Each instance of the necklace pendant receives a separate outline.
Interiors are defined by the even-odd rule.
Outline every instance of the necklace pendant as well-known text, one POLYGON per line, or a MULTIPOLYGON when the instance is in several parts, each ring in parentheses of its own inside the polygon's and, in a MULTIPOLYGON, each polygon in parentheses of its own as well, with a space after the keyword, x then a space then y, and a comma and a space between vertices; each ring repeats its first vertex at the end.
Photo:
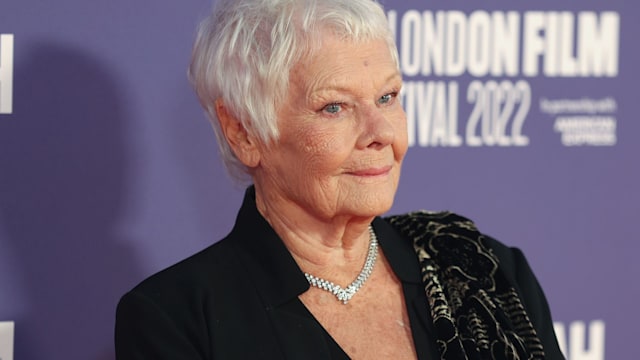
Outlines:
POLYGON ((356 292, 350 291, 349 290, 351 289, 348 288, 346 289, 340 289, 336 295, 338 299, 338 300, 343 302, 343 304, 347 304, 350 299, 352 298, 355 293, 356 292))
POLYGON ((327 280, 315 276, 308 273, 304 273, 305 276, 310 285, 331 293, 341 302, 346 305, 364 284, 371 274, 377 258, 377 251, 378 247, 377 238, 371 226, 369 226, 370 240, 368 254, 361 272, 351 284, 345 288, 343 288, 327 280))

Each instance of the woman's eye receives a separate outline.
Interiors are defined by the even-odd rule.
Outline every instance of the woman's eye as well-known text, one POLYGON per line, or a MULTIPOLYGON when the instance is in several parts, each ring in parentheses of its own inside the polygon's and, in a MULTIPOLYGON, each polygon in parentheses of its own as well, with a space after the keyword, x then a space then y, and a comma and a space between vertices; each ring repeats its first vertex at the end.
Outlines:
POLYGON ((341 105, 338 103, 331 103, 333 104, 329 104, 324 107, 323 110, 324 111, 330 114, 335 114, 341 111, 341 105))
POLYGON ((389 103, 397 96, 397 92, 391 92, 393 93, 389 93, 382 96, 378 101, 379 104, 385 104, 389 103))

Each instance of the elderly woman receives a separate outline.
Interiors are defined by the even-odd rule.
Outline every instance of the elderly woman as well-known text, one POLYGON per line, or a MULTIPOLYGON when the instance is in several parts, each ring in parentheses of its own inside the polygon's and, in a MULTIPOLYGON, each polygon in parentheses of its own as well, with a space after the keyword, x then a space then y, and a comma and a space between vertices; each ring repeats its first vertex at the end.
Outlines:
POLYGON ((213 123, 227 168, 237 177, 245 175, 252 180, 232 231, 227 237, 201 252, 147 279, 123 297, 117 309, 116 348, 117 359, 561 359, 544 295, 521 253, 479 233, 470 221, 450 213, 419 212, 387 218, 377 217, 391 208, 407 146, 406 119, 398 97, 402 85, 394 39, 381 6, 372 0, 231 0, 220 3, 210 17, 203 22, 196 41, 190 73, 194 86, 213 123))

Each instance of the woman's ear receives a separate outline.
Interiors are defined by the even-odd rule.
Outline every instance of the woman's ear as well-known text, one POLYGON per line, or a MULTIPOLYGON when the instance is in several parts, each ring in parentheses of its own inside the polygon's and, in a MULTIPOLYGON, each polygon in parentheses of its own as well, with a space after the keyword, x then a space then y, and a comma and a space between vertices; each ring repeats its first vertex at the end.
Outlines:
POLYGON ((256 168, 260 162, 260 153, 258 143, 256 138, 248 132, 239 120, 229 112, 222 99, 217 99, 215 103, 215 108, 221 129, 227 142, 236 156, 243 164, 249 168, 256 168))

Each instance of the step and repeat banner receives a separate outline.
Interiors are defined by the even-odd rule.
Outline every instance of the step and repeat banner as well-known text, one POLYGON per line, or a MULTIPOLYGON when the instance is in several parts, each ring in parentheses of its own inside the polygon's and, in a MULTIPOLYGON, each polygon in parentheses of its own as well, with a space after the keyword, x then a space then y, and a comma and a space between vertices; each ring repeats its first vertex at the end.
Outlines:
MULTIPOLYGON (((171 0, 90 2, 77 0, 41 1, 3 0, 0 4, 0 359, 113 359, 114 310, 120 296, 145 277, 217 241, 231 229, 244 190, 235 184, 226 177, 217 152, 214 136, 185 77, 196 25, 210 8, 209 0, 177 1, 171 0)), ((634 229, 640 215, 640 126, 637 96, 640 24, 634 17, 640 6, 630 1, 540 1, 532 4, 510 1, 384 1, 397 41, 405 84, 402 95, 408 123, 410 147, 392 214, 418 209, 451 210, 473 219, 482 231, 524 251, 548 296, 560 344, 569 360, 631 359, 636 353, 634 341, 640 316, 637 310, 640 241, 634 229)))

